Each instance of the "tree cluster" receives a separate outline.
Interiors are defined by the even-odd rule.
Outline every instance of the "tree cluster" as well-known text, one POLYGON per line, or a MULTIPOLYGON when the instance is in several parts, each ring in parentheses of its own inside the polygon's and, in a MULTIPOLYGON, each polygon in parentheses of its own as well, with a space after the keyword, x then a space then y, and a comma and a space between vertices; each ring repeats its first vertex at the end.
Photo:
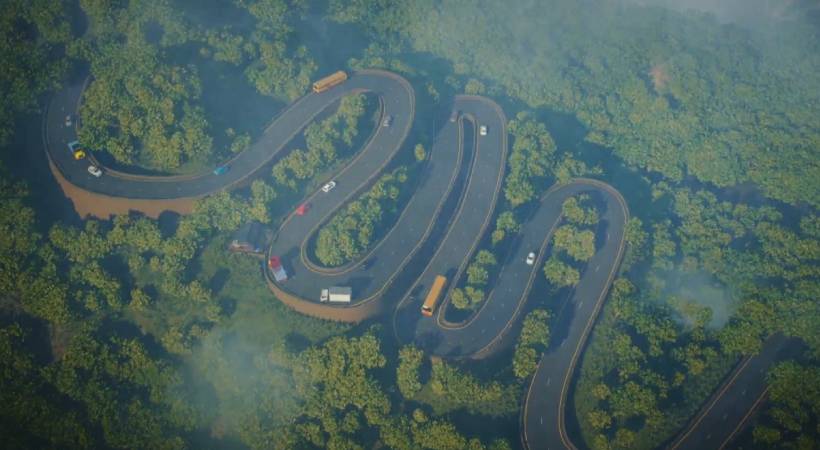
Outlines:
POLYGON ((364 254, 379 237, 386 227, 385 221, 396 216, 401 187, 407 180, 407 172, 405 167, 400 167, 392 172, 381 176, 371 188, 356 200, 350 203, 319 230, 315 250, 316 256, 321 263, 327 266, 338 266, 353 260, 364 254))
POLYGON ((539 197, 544 188, 544 184, 554 163, 555 143, 543 123, 538 122, 526 113, 519 113, 515 120, 509 122, 509 131, 513 137, 513 143, 508 162, 509 169, 505 179, 504 193, 507 200, 513 208, 539 197))
POLYGON ((340 159, 342 150, 349 149, 358 133, 359 123, 366 110, 365 97, 361 94, 344 97, 335 113, 320 122, 311 124, 305 129, 304 134, 307 150, 295 149, 290 152, 273 166, 272 174, 275 181, 278 186, 292 190, 296 190, 301 183, 313 178, 321 171, 330 167, 340 159))
POLYGON ((765 413, 764 422, 754 427, 753 438, 755 442, 767 447, 777 447, 793 449, 807 449, 817 447, 820 442, 820 430, 817 426, 820 421, 820 367, 813 365, 804 365, 794 361, 787 361, 777 365, 769 373, 768 378, 770 404, 765 413))
POLYGON ((3 69, 0 73, 0 97, 3 101, 3 106, 0 110, 0 145, 5 146, 13 133, 15 118, 18 114, 32 112, 35 108, 38 97, 47 91, 58 87, 69 66, 67 59, 60 54, 73 41, 68 20, 67 5, 57 2, 13 0, 4 2, 0 7, 0 39, 4 43, 0 48, 0 57, 3 69))
POLYGON ((562 217, 568 223, 555 230, 552 241, 552 254, 543 267, 545 276, 553 286, 559 288, 575 286, 580 280, 580 272, 577 264, 588 262, 595 252, 595 236, 593 230, 599 221, 599 216, 587 193, 566 199, 562 205, 562 217))
MULTIPOLYGON (((791 203, 820 204, 820 180, 814 152, 820 131, 816 122, 818 98, 816 68, 818 55, 814 24, 804 5, 791 5, 790 19, 752 31, 739 25, 728 30, 706 14, 683 13, 638 5, 607 4, 579 13, 576 3, 568 0, 552 0, 546 4, 528 0, 511 7, 501 3, 484 5, 479 9, 464 1, 443 3, 409 0, 388 3, 376 0, 337 5, 333 19, 357 24, 379 42, 385 42, 379 55, 385 61, 393 54, 409 50, 430 54, 450 62, 461 80, 480 78, 485 86, 522 101, 529 107, 564 111, 574 115, 588 131, 586 141, 608 148, 629 164, 680 182, 686 173, 721 188, 751 181, 760 187, 768 197, 791 203), (538 10, 549 10, 551 14, 532 14, 538 10)), ((519 202, 530 196, 525 183, 513 183, 508 198, 519 202)))
POLYGON ((489 382, 483 382, 451 365, 439 359, 433 359, 427 395, 417 397, 417 400, 430 403, 433 409, 443 413, 450 410, 463 409, 472 414, 479 414, 494 417, 504 416, 516 413, 518 406, 518 384, 505 385, 495 381, 489 382))
POLYGON ((491 271, 497 264, 496 259, 492 252, 485 250, 479 250, 466 270, 467 278, 465 288, 453 288, 450 299, 453 306, 458 309, 476 309, 483 301, 485 297, 485 293, 484 289, 489 281, 491 271))
POLYGON ((522 329, 515 347, 512 365, 514 375, 521 380, 525 379, 534 373, 537 367, 541 352, 545 350, 549 344, 549 321, 551 316, 548 310, 540 309, 536 309, 527 314, 523 322, 522 329))

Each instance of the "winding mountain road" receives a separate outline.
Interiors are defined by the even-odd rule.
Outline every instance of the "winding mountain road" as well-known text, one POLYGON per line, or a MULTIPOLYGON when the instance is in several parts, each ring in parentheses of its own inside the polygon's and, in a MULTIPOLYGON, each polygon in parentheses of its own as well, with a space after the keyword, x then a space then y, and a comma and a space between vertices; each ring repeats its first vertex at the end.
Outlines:
POLYGON ((361 259, 336 269, 321 268, 305 250, 320 226, 376 179, 404 145, 415 118, 415 95, 409 83, 398 75, 376 70, 356 72, 348 81, 325 92, 307 94, 281 111, 252 146, 224 164, 231 168, 226 174, 214 175, 211 171, 189 176, 138 176, 104 168, 104 175, 97 179, 87 172, 88 160, 75 161, 66 146, 77 137, 75 128, 64 126, 65 115, 76 111, 84 86, 78 83, 55 94, 45 115, 44 134, 49 160, 64 179, 78 189, 116 199, 148 201, 197 198, 238 185, 272 160, 304 127, 343 96, 365 91, 379 96, 382 116, 390 115, 394 119, 390 127, 376 127, 363 149, 332 177, 338 184, 330 193, 317 192, 302 201, 310 203, 310 212, 304 216, 289 215, 275 234, 269 253, 279 255, 290 275, 288 282, 278 285, 265 270, 267 284, 280 300, 299 311, 328 319, 357 322, 388 310, 384 302, 398 300, 392 309, 393 326, 400 340, 416 342, 438 356, 480 358, 491 350, 518 319, 548 251, 548 243, 561 218, 561 203, 569 197, 586 192, 601 206, 601 221, 597 233, 598 248, 556 320, 567 330, 543 356, 530 385, 523 410, 522 442, 530 449, 576 448, 566 435, 564 414, 570 383, 585 342, 616 273, 624 247, 624 229, 630 214, 623 198, 615 189, 600 181, 580 179, 547 190, 531 217, 525 220, 493 288, 481 309, 465 323, 455 324, 445 321, 446 297, 433 318, 423 318, 418 310, 435 274, 445 274, 451 281, 459 278, 489 226, 503 180, 507 151, 507 120, 501 108, 486 97, 459 96, 453 100, 458 120, 446 122, 439 130, 412 197, 389 232, 361 259), (334 285, 352 286, 354 299, 348 306, 319 303, 319 289, 334 285), (537 263, 529 267, 523 261, 530 250, 538 253, 537 263), (489 130, 483 137, 476 132, 480 124, 489 130))

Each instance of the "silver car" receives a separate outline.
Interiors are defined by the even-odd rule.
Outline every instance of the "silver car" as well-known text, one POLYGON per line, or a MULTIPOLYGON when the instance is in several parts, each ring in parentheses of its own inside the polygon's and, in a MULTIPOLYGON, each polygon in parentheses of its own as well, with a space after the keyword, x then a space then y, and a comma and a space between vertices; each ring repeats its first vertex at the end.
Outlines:
POLYGON ((327 193, 331 191, 336 186, 336 182, 334 181, 330 181, 321 188, 321 190, 325 193, 327 193))
POLYGON ((536 256, 534 252, 530 252, 527 256, 525 261, 527 265, 533 265, 535 260, 535 256, 536 256))
POLYGON ((87 170, 91 175, 98 178, 101 177, 102 173, 101 169, 98 167, 94 165, 90 165, 87 170))

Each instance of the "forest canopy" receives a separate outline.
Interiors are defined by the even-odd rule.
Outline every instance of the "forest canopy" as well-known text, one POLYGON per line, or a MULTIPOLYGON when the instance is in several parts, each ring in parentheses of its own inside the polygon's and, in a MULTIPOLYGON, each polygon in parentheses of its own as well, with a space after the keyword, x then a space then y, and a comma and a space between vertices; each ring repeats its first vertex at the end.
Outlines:
POLYGON ((52 95, 63 87, 84 89, 74 125, 84 146, 107 163, 158 173, 188 174, 206 170, 254 144, 275 114, 305 93, 316 73, 382 67, 402 74, 414 87, 417 111, 409 140, 393 162, 316 230, 315 257, 331 267, 358 260, 377 244, 424 176, 441 109, 457 94, 486 95, 500 104, 508 118, 508 157, 500 202, 451 291, 449 304, 467 321, 487 305, 499 274, 514 249, 547 188, 583 175, 610 183, 624 195, 630 209, 623 260, 579 362, 568 411, 577 418, 581 444, 597 450, 656 448, 680 431, 742 358, 757 354, 778 334, 801 343, 797 351, 767 369, 768 398, 743 436, 742 447, 816 448, 819 443, 820 319, 820 44, 817 13, 807 1, 786 2, 768 11, 764 27, 690 10, 671 1, 575 1, 294 0, 80 0, 76 2, 6 0, 0 6, 0 101, 0 404, 0 434, 9 448, 363 448, 507 450, 517 441, 520 400, 542 356, 565 338, 566 300, 578 284, 599 269, 588 264, 612 226, 594 195, 568 198, 533 279, 533 294, 494 355, 480 362, 437 358, 424 348, 396 341, 392 330, 377 320, 354 326, 315 319, 291 311, 268 290, 260 274, 265 262, 226 251, 235 230, 254 219, 274 233, 281 220, 363 147, 377 113, 375 96, 357 93, 343 98, 300 132, 282 155, 243 186, 198 199, 189 215, 163 214, 157 220, 134 212, 100 220, 78 217, 50 173, 41 147, 43 118, 52 95))
POLYGON ((820 205, 820 164, 815 154, 820 142, 820 127, 816 119, 820 114, 820 40, 815 26, 789 20, 771 30, 753 31, 734 25, 722 25, 703 15, 682 15, 625 1, 599 2, 593 7, 579 8, 577 2, 569 0, 507 2, 438 2, 423 0, 345 2, 336 0, 330 2, 338 21, 356 23, 380 41, 398 36, 397 48, 431 53, 448 61, 456 75, 478 77, 532 108, 544 107, 573 113, 588 130, 587 141, 610 149, 625 162, 679 181, 689 175, 719 187, 753 182, 769 197, 786 202, 820 205))

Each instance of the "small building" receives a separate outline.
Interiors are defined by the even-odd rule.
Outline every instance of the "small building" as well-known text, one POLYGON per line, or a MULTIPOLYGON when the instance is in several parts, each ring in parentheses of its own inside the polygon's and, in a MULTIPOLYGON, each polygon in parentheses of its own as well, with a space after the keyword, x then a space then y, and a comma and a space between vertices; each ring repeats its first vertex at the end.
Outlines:
POLYGON ((244 224, 237 230, 228 248, 230 252, 247 253, 261 255, 265 253, 266 235, 264 226, 260 223, 255 221, 251 221, 244 224))

